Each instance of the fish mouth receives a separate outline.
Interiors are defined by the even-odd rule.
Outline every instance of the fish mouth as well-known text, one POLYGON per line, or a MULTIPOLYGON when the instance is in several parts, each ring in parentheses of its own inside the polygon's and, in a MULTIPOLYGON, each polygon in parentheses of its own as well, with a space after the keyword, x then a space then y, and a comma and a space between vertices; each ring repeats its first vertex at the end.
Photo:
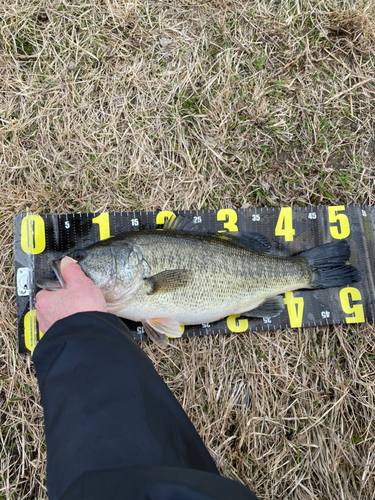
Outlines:
POLYGON ((61 260, 55 260, 49 262, 58 280, 43 279, 39 279, 35 282, 39 288, 47 290, 52 291, 60 290, 62 288, 66 288, 66 283, 62 275, 61 266, 61 260))
POLYGON ((66 283, 62 275, 61 266, 61 261, 59 260, 53 260, 49 262, 62 288, 66 288, 66 283))

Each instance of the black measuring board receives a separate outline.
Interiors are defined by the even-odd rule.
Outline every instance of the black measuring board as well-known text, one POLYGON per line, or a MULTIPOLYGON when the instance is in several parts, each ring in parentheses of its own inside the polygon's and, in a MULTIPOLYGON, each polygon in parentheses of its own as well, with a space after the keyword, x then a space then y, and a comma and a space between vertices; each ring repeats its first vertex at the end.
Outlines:
MULTIPOLYGON (((340 288, 295 291, 284 294, 285 310, 280 316, 251 319, 239 316, 231 316, 215 323, 185 327, 183 336, 191 337, 203 335, 273 330, 281 328, 321 326, 331 324, 373 322, 375 307, 375 207, 357 205, 335 206, 266 208, 146 212, 115 212, 54 215, 38 215, 29 213, 15 217, 15 257, 18 341, 19 353, 32 352, 43 333, 38 328, 35 316, 35 295, 38 291, 35 283, 38 278, 56 278, 48 261, 58 259, 76 248, 82 248, 109 237, 126 232, 159 227, 166 219, 180 214, 189 217, 205 232, 241 231, 246 233, 257 232, 266 236, 272 243, 271 254, 287 257, 329 242, 344 239, 349 242, 351 250, 350 263, 360 271, 361 281, 353 285, 340 288)), ((127 324, 136 340, 141 341, 147 339, 142 325, 128 320, 122 320, 127 324)))

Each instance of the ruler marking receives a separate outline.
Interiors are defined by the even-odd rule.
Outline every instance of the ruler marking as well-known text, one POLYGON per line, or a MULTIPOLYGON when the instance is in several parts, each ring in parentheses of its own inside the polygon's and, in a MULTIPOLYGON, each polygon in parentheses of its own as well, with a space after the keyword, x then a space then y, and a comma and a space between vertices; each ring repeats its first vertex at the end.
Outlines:
MULTIPOLYGON (((46 230, 46 248, 42 254, 32 256, 37 264, 36 273, 43 275, 49 267, 46 263, 52 252, 55 259, 72 248, 73 243, 76 248, 81 237, 84 246, 84 223, 82 213, 81 214, 42 215, 46 230), (79 231, 76 225, 79 216, 79 231), (73 222, 73 232, 69 227, 73 222)), ((322 245, 326 240, 331 241, 327 207, 291 207, 296 216, 294 225, 297 235, 302 235, 300 241, 286 243, 288 248, 287 255, 298 250, 298 243, 303 242, 303 249, 322 245), (316 218, 307 216, 311 213, 316 213, 316 218), (308 241, 311 234, 313 245, 308 241)), ((301 322, 303 327, 310 327, 312 323, 316 326, 345 324, 347 315, 341 311, 337 294, 337 290, 326 289, 317 294, 312 291, 301 292, 305 302, 304 316, 310 312, 310 318, 316 316, 314 322, 310 320, 301 322), (330 312, 329 316, 320 316, 322 308, 330 312)), ((370 217, 374 215, 374 207, 369 207, 356 203, 345 207, 352 231, 351 238, 356 240, 356 248, 354 265, 368 252, 375 233, 374 223, 370 217), (369 235, 368 242, 365 237, 366 224, 368 224, 369 235), (368 219, 365 219, 362 211, 366 211, 368 219)), ((238 227, 240 231, 249 232, 253 229, 253 222, 252 215, 264 214, 270 218, 260 222, 254 226, 263 234, 268 235, 273 231, 273 218, 278 209, 274 207, 256 207, 247 209, 235 209, 238 216, 238 227)), ((374 306, 370 288, 369 263, 365 263, 357 266, 362 272, 362 283, 358 285, 354 284, 362 293, 362 303, 366 323, 375 317, 374 306)), ((138 215, 134 212, 111 212, 113 219, 113 229, 115 234, 128 231, 131 223, 131 217, 136 220, 138 215)), ((190 211, 184 209, 174 212, 186 215, 192 215, 207 214, 207 222, 202 225, 209 230, 217 225, 217 210, 209 209, 201 210, 195 209, 190 211)), ((287 324, 274 322, 264 324, 256 322, 256 324, 249 324, 248 331, 269 331, 281 328, 291 327, 287 324)), ((186 336, 199 336, 223 333, 223 328, 213 328, 208 329, 196 328, 186 329, 186 336)), ((139 213, 138 220, 146 220, 147 227, 154 227, 156 211, 139 213), (151 213, 154 218, 150 225, 151 213)), ((100 228, 93 228, 92 219, 95 215, 87 213, 87 221, 88 239, 92 242, 92 235, 97 242, 96 233, 100 228)))
POLYGON ((76 229, 76 222, 75 215, 73 212, 73 229, 74 243, 74 247, 77 247, 78 245, 76 229))

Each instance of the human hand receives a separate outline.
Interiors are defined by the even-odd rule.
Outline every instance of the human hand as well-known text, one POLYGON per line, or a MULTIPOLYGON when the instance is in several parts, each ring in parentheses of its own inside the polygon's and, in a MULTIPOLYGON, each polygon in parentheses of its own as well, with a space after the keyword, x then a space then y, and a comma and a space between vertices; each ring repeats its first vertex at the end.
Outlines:
POLYGON ((101 291, 83 272, 77 262, 69 257, 64 257, 61 262, 61 269, 62 275, 66 283, 66 287, 56 291, 41 290, 36 296, 36 316, 40 329, 44 334, 58 320, 79 312, 92 311, 97 311, 106 312, 107 310, 105 299, 101 291))

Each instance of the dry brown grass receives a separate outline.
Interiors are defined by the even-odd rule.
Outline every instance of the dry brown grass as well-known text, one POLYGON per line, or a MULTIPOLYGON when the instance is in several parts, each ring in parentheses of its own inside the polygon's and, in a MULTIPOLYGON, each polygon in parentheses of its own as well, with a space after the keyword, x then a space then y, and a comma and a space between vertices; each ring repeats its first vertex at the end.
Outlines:
MULTIPOLYGON (((1 355, 1 434, 0 499, 45 499, 45 454, 42 412, 30 358, 17 355, 12 237, 14 214, 26 211, 57 213, 105 210, 204 208, 352 203, 374 204, 375 116, 374 4, 370 1, 338 0, 257 0, 205 1, 97 0, 90 1, 12 0, 0 4, 0 153, 2 188, 0 195, 1 355)), ((224 475, 242 480, 262 499, 366 499, 375 498, 374 326, 364 325, 237 335, 177 341, 163 354, 154 346, 143 346, 195 424, 224 475)))

